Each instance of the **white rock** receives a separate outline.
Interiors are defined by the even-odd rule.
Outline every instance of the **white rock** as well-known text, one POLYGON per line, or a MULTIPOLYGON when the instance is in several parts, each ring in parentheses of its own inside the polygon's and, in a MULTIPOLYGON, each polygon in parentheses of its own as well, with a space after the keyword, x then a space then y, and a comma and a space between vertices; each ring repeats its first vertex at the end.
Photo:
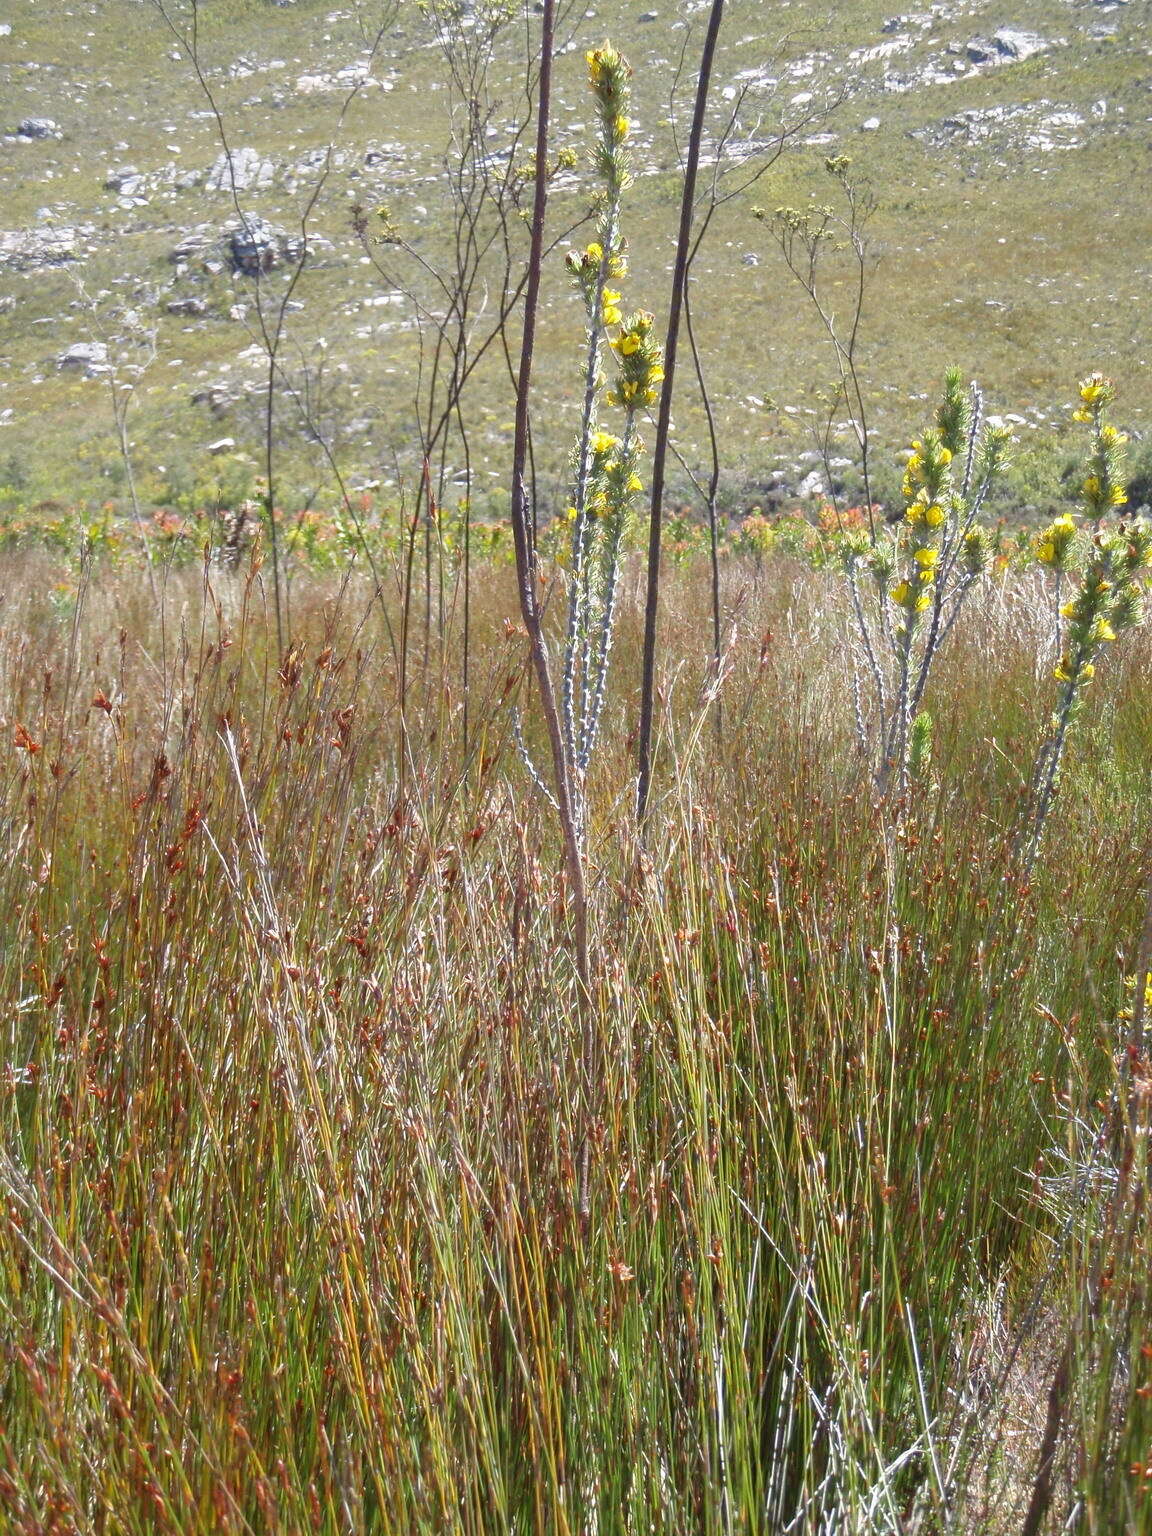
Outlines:
POLYGON ((61 369, 82 369, 88 376, 107 371, 108 346, 101 342, 79 342, 71 345, 57 358, 57 366, 61 369))

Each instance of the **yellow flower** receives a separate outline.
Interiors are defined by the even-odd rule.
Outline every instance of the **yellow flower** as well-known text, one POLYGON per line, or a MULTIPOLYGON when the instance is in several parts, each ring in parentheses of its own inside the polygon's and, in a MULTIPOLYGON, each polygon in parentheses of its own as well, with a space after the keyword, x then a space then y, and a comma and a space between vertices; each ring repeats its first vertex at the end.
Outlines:
POLYGON ((614 136, 617 141, 622 141, 628 134, 630 125, 629 120, 626 116, 621 115, 617 116, 613 125, 614 132, 614 136))
POLYGON ((605 325, 609 326, 619 324, 622 317, 620 309, 614 305, 605 305, 602 309, 602 320, 605 325))
POLYGON ((1109 393, 1110 383, 1101 373, 1095 373, 1081 381, 1079 387, 1079 395, 1082 402, 1088 406, 1094 405, 1109 393))
POLYGON ((918 586, 913 586, 909 581, 901 581, 891 592, 891 598, 894 603, 915 613, 924 612, 931 604, 931 595, 920 591, 918 586))
POLYGON ((640 345, 640 338, 631 332, 622 336, 616 344, 618 351, 625 356, 633 355, 638 349, 640 345))
POLYGON ((603 256, 603 250, 601 244, 597 242, 592 242, 586 248, 584 253, 585 257, 589 264, 594 264, 598 265, 602 260, 603 256))
POLYGON ((922 548, 914 551, 914 559, 924 570, 932 571, 939 562, 939 551, 933 548, 922 548))
POLYGON ((1106 619, 1098 619, 1093 626, 1092 638, 1099 642, 1108 643, 1116 640, 1116 632, 1106 619))
POLYGON ((610 452, 619 445, 619 439, 611 434, 603 431, 598 431, 591 437, 591 446, 593 453, 602 455, 610 452))
POLYGON ((1082 407, 1074 411, 1072 417, 1073 421, 1085 424, 1090 424, 1093 419, 1091 411, 1086 408, 1082 407))
POLYGON ((923 492, 909 507, 907 515, 910 521, 924 524, 929 528, 939 527, 945 518, 944 508, 937 503, 928 503, 924 500, 923 492))
POLYGON ((632 493, 638 492, 643 489, 643 483, 639 475, 633 473, 629 478, 626 489, 632 493))

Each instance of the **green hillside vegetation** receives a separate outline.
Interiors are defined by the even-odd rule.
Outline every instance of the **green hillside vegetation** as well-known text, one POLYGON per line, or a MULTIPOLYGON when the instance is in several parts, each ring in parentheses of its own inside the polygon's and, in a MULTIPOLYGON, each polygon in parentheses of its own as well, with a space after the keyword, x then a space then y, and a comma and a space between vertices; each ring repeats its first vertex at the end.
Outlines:
MULTIPOLYGON (((1148 49, 1133 9, 1024 0, 1007 16, 986 4, 888 20, 879 7, 842 3, 828 17, 762 4, 733 9, 717 62, 712 128, 722 127, 732 92, 749 86, 734 144, 767 141, 778 124, 811 121, 763 182, 723 207, 697 263, 693 310, 709 388, 724 429, 724 490, 734 510, 755 504, 775 469, 811 449, 804 413, 833 370, 818 330, 750 209, 823 200, 823 159, 844 152, 877 203, 868 231, 877 262, 868 284, 860 353, 875 430, 890 459, 912 429, 945 361, 983 379, 994 410, 1012 413, 1038 480, 1022 480, 1018 503, 1046 508, 1058 486, 1071 377, 1101 361, 1126 380, 1126 425, 1142 430, 1148 395, 1147 238, 1129 195, 1148 169, 1148 49), (966 45, 1010 23, 1053 44, 1018 63, 968 65, 966 45)), ((33 271, 1 256, 0 460, 20 502, 123 499, 125 475, 106 384, 55 366, 69 344, 102 337, 135 392, 130 418, 135 478, 147 503, 176 506, 248 489, 261 453, 264 373, 250 278, 204 275, 195 259, 179 278, 169 256, 188 230, 219 231, 237 212, 229 189, 209 191, 204 179, 222 153, 218 123, 186 59, 156 8, 120 0, 70 8, 50 2, 19 8, 0 49, 8 132, 27 114, 55 119, 62 137, 0 146, 4 226, 77 228, 78 261, 33 271), (103 186, 110 173, 129 166, 146 178, 139 207, 103 186), (224 383, 241 401, 219 417, 192 396, 224 383), (168 314, 180 299, 203 302, 203 315, 168 314), (230 436, 235 457, 205 451, 230 436)), ((296 229, 320 175, 308 161, 333 144, 338 152, 308 225, 318 238, 286 325, 282 354, 352 481, 413 482, 418 336, 413 298, 426 304, 424 335, 444 303, 427 271, 449 263, 446 165, 454 163, 439 7, 385 12, 222 2, 200 10, 198 41, 205 77, 232 147, 253 150, 272 172, 272 185, 241 192, 240 207, 296 229), (377 272, 351 228, 354 203, 372 213, 383 204, 416 257, 376 249, 377 272), (382 19, 372 78, 339 119, 351 85, 337 73, 366 63, 382 19)), ((693 50, 692 14, 608 3, 589 15, 569 9, 558 67, 557 142, 583 154, 588 113, 582 53, 608 34, 628 36, 635 77, 630 293, 662 314, 680 177, 672 128, 690 106, 692 66, 675 80, 681 49, 693 50)), ((540 385, 558 432, 541 435, 542 464, 557 472, 576 410, 570 367, 574 312, 558 255, 548 268, 540 385)), ((469 426, 476 439, 477 493, 504 494, 512 391, 496 355, 477 377, 469 426)), ((484 143, 498 164, 523 118, 523 27, 511 24, 497 41, 484 143)), ((287 495, 292 505, 332 495, 331 475, 288 402, 279 423, 287 495)), ((588 213, 583 159, 555 188, 553 235, 588 213)), ((677 395, 678 442, 693 467, 703 460, 703 420, 694 389, 677 395)), ((170 19, 183 28, 191 11, 174 6, 170 19)))

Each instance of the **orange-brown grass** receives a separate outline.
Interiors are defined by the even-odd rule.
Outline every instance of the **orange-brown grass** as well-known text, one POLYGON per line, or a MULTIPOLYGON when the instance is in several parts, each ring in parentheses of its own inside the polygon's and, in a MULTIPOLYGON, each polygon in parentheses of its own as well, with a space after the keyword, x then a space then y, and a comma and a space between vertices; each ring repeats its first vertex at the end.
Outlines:
POLYGON ((0 634, 3 1084, 0 1090, 0 1513, 12 1532, 705 1532, 1019 1529, 1035 1445, 1009 1442, 1028 1361, 1046 1386, 1046 1338, 1079 1319, 1085 1342, 1062 1445, 1053 1530, 1078 1493, 1087 1529, 1135 1528, 1147 1514, 1148 1395, 1147 1232, 1140 1210, 1107 1231, 1098 1179, 1075 1180, 1106 1110, 1148 826, 1144 636, 1096 680, 1031 888, 1021 889, 1010 855, 1029 766, 1050 708, 1048 633, 1025 578, 1006 578, 959 628, 934 680, 935 772, 899 814, 876 807, 853 731, 845 600, 834 579, 777 560, 724 573, 734 625, 717 703, 708 689, 707 575, 699 564, 668 574, 655 817, 645 850, 630 831, 639 594, 626 592, 590 836, 599 1062, 591 1089, 583 1070, 556 829, 510 743, 514 699, 535 733, 509 573, 476 580, 468 738, 464 741, 458 629, 414 622, 401 708, 398 605, 363 576, 299 578, 289 653, 277 656, 263 573, 181 572, 164 581, 161 613, 138 573, 93 569, 63 592, 45 558, 11 564, 0 634), (1081 1301, 1102 1242, 1114 1277, 1089 1320, 1081 1301))

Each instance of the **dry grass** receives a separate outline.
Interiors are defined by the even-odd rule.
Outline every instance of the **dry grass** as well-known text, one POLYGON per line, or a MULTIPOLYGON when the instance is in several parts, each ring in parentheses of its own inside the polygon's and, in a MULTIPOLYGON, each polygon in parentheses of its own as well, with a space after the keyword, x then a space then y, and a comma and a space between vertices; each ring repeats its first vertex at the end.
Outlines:
MULTIPOLYGON (((661 749, 654 840, 641 856, 629 831, 636 602, 626 602, 592 838, 598 1071, 589 1087, 574 1031, 576 1000, 554 830, 509 744, 509 708, 525 676, 507 572, 478 585, 470 740, 464 749, 455 633, 415 650, 401 719, 394 614, 359 574, 297 583, 291 655, 274 655, 261 574, 173 573, 160 618, 138 573, 99 568, 62 594, 54 567, 30 556, 10 581, 3 628, 2 1165, 7 1217, 0 1239, 0 1508, 12 1532, 1009 1530, 1029 1490, 1051 1338, 1080 1316, 1085 1350, 1065 1451, 1089 1530, 1138 1527, 1145 1479, 1128 1472, 1148 1431, 1144 1217, 1107 1245, 1114 1284, 1092 1320, 1081 1303, 1105 1230, 1067 1186, 1042 1182, 1069 1125, 1095 1125, 1112 1075, 1118 951, 1134 934, 1147 794, 1099 793, 1097 762, 1072 762, 1040 876, 989 940, 1025 760, 1046 712, 1026 589, 994 588, 941 668, 937 781, 908 811, 899 832, 872 806, 854 749, 838 586, 785 561, 726 569, 727 600, 738 611, 719 744, 704 695, 706 580, 696 565, 670 578, 661 749), (1043 1328, 1027 1330, 1041 1278, 1043 1328)), ((1122 783, 1144 782, 1143 637, 1097 687, 1090 711, 1112 722, 1122 783)))

